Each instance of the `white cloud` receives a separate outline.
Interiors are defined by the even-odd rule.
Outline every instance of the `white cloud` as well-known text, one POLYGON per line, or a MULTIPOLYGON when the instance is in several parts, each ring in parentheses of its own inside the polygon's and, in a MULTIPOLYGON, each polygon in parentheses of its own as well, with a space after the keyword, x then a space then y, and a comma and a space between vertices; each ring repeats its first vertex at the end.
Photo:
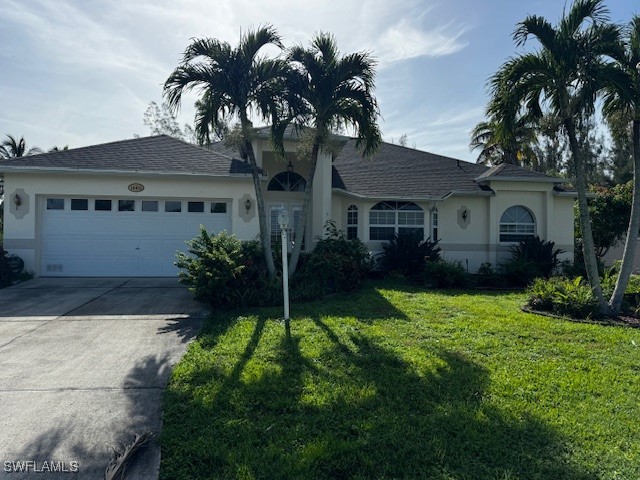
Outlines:
POLYGON ((378 54, 383 64, 424 56, 433 57, 446 56, 462 50, 467 44, 460 39, 465 32, 465 28, 458 28, 455 34, 449 32, 451 24, 441 26, 428 30, 421 29, 414 21, 403 18, 384 32, 377 43, 375 50, 378 54))

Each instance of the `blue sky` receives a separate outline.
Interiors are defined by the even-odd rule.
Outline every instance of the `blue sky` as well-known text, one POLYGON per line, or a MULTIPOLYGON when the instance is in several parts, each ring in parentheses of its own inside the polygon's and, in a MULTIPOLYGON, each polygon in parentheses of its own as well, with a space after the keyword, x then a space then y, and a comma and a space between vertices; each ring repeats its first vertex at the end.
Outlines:
MULTIPOLYGON (((516 53, 511 37, 515 24, 529 14, 539 14, 556 23, 566 2, 562 0, 434 0, 347 0, 322 2, 233 0, 89 0, 1 0, 0 5, 0 99, 0 134, 24 136, 28 145, 49 148, 54 145, 78 147, 150 134, 141 119, 150 101, 160 102, 163 82, 177 64, 191 37, 209 36, 236 43, 242 30, 271 22, 283 35, 286 45, 306 44, 315 31, 330 31, 336 36, 341 52, 368 50, 379 60, 376 95, 382 112, 381 127, 386 141, 407 135, 409 146, 473 162, 475 156, 468 148, 470 130, 482 119, 487 99, 485 87, 487 78, 510 56, 516 53)), ((630 0, 607 0, 612 20, 627 23, 633 12, 630 0)), ((181 123, 192 120, 194 97, 187 97, 179 117, 181 123)))

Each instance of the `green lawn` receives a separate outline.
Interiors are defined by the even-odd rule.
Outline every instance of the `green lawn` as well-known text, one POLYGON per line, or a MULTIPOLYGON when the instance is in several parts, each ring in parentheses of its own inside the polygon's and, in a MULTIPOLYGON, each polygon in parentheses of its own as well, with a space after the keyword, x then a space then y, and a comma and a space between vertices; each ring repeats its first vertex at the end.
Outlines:
POLYGON ((640 479, 640 330, 572 323, 519 312, 524 296, 520 294, 460 292, 428 292, 387 284, 371 285, 357 294, 292 307, 291 335, 287 337, 277 309, 255 310, 251 316, 229 315, 212 316, 175 370, 164 400, 161 479, 397 479, 640 479))

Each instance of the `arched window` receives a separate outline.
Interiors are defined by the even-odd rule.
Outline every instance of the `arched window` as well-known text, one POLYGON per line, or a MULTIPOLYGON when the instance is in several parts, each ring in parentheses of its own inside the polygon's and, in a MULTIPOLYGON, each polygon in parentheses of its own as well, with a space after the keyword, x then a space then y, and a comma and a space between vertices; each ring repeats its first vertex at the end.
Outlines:
POLYGON ((500 221, 500 242, 519 242, 531 236, 535 235, 536 231, 534 216, 528 208, 519 205, 508 208, 502 215, 500 221))
POLYGON ((412 202, 402 202, 388 201, 386 202, 380 202, 372 207, 369 214, 370 232, 370 240, 375 240, 386 241, 391 239, 395 233, 399 234, 420 231, 424 237, 424 213, 421 207, 412 202))
POLYGON ((358 239, 358 207, 355 205, 350 205, 347 210, 347 239, 351 240, 352 239, 358 239))
POLYGON ((287 171, 276 174, 269 182, 267 190, 272 191, 299 192, 304 192, 306 185, 305 179, 297 173, 287 171))

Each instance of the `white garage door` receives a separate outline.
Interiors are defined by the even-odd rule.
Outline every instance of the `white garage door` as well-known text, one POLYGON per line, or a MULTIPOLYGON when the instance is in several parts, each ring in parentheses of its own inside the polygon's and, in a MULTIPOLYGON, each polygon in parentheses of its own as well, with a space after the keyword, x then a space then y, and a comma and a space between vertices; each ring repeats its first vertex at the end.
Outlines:
POLYGON ((41 242, 41 276, 175 276, 178 270, 174 265, 176 251, 186 251, 185 242, 198 234, 200 225, 204 225, 209 232, 231 231, 230 202, 222 200, 184 199, 136 199, 124 198, 51 197, 43 199, 40 233, 41 242))

